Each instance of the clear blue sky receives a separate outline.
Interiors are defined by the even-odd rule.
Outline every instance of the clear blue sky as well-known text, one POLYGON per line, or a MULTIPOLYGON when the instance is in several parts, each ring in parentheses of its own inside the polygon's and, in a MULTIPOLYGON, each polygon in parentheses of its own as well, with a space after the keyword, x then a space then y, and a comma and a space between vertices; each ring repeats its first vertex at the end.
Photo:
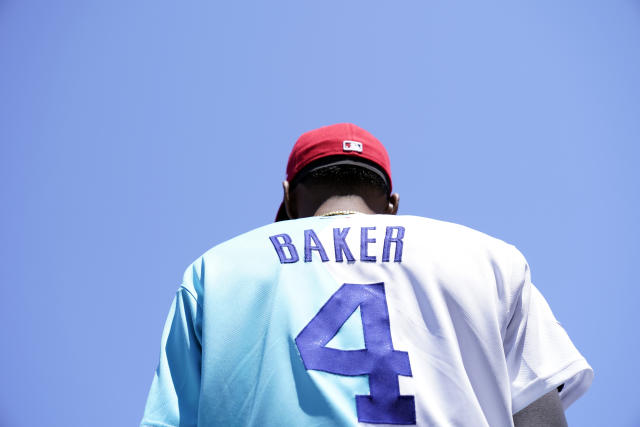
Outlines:
POLYGON ((637 264, 640 257, 640 172, 640 4, 637 0, 493 2, 395 1, 252 2, 60 1, 0 1, 0 279, 4 298, 0 316, 0 426, 121 426, 138 424, 157 360, 163 323, 185 267, 208 248, 240 233, 272 221, 281 198, 280 184, 291 145, 302 131, 347 120, 368 129, 387 145, 392 161, 394 183, 401 196, 400 213, 421 215, 465 224, 515 244, 530 260, 533 278, 578 347, 596 370, 591 390, 568 410, 569 423, 579 426, 640 426, 637 385, 640 381, 637 264))

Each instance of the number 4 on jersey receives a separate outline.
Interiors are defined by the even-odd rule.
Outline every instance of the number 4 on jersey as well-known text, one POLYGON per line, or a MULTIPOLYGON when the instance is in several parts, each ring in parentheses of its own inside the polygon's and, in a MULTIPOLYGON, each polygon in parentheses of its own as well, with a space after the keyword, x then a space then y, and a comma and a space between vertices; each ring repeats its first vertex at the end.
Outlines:
POLYGON ((364 284, 355 284, 345 283, 333 294, 316 315, 305 327, 296 338, 296 344, 306 369, 323 371, 334 374, 351 376, 362 375, 369 375, 370 395, 356 395, 356 406, 358 421, 370 423, 416 424, 414 395, 400 395, 397 375, 412 376, 408 353, 394 350, 391 337, 389 317, 384 287, 384 283, 364 284), (359 350, 342 350, 326 347, 327 343, 336 335, 341 327, 359 306, 360 307, 365 347, 359 350))

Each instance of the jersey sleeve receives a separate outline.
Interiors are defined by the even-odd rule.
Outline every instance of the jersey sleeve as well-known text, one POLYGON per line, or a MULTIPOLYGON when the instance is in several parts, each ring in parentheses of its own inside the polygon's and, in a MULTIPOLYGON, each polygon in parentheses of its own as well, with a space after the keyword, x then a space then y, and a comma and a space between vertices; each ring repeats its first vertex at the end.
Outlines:
POLYGON ((545 394, 561 386, 560 398, 565 409, 586 392, 591 383, 593 376, 593 370, 574 345, 565 330, 556 319, 545 299, 536 287, 531 283, 529 266, 518 251, 520 262, 516 278, 515 295, 511 309, 511 317, 506 329, 504 341, 504 348, 511 385, 512 410, 514 414, 545 394))
POLYGON ((174 298, 162 334, 160 358, 152 383, 140 427, 197 426, 201 365, 201 310, 198 302, 192 291, 181 285, 174 298))

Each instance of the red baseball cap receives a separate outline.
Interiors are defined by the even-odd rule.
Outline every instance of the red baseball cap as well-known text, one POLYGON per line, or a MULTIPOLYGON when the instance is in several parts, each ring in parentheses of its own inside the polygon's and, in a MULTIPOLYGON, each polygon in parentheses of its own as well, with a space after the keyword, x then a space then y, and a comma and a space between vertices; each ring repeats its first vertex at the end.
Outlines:
MULTIPOLYGON (((388 184, 390 192, 392 187, 390 164, 389 158, 386 150, 380 141, 367 131, 351 123, 340 123, 312 130, 301 135, 296 142, 289 156, 286 173, 286 178, 290 183, 299 179, 311 170, 338 164, 355 164, 378 173, 388 184)), ((280 206, 276 217, 276 221, 289 219, 283 201, 280 206)))

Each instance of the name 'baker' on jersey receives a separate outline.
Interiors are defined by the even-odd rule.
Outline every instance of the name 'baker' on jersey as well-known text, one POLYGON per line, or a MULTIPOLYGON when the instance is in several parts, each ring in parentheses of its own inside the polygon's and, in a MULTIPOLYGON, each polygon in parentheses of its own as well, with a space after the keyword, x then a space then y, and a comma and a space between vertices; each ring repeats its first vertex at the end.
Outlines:
MULTIPOLYGON (((395 246, 395 253, 392 262, 401 262, 402 258, 403 240, 405 229, 401 226, 387 226, 384 236, 384 242, 381 257, 381 262, 389 262, 392 242, 395 246)), ((299 259, 298 252, 289 235, 284 233, 268 237, 275 249, 281 263, 296 263, 299 259)), ((333 228, 333 234, 332 245, 335 256, 332 260, 336 262, 341 262, 345 260, 350 263, 356 261, 346 239, 351 227, 333 228)), ((313 229, 304 230, 304 263, 313 261, 312 252, 316 251, 322 262, 328 262, 329 258, 324 246, 313 229)), ((374 237, 370 237, 369 233, 373 234, 377 227, 361 227, 359 245, 360 253, 359 260, 363 262, 376 262, 376 255, 370 255, 371 248, 378 240, 374 237)))
POLYGON ((385 148, 372 134, 352 124, 338 124, 306 132, 295 143, 288 162, 282 202, 274 222, 214 246, 188 267, 174 298, 162 334, 159 359, 140 426, 323 426, 390 425, 447 426, 519 426, 566 425, 564 410, 589 389, 594 372, 572 342, 533 283, 526 259, 513 245, 461 225, 417 216, 398 215, 399 195, 393 192, 390 163, 385 148))

